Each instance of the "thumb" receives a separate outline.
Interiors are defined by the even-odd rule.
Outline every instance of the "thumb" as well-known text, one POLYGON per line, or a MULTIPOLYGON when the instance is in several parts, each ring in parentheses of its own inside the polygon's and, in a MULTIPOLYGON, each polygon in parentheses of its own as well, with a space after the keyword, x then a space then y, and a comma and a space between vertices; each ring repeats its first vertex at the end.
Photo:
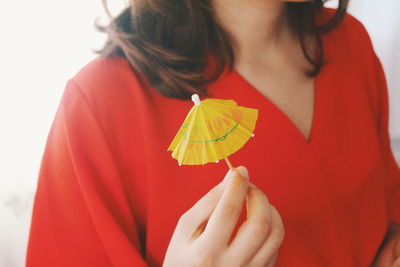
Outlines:
POLYGON ((245 166, 239 166, 235 168, 240 174, 243 177, 249 179, 249 175, 248 170, 245 166))
POLYGON ((233 172, 238 172, 240 176, 242 176, 244 178, 249 179, 249 175, 248 171, 246 167, 241 165, 241 166, 236 167, 229 170, 226 175, 223 181, 224 186, 228 181, 231 176, 232 176, 233 172))

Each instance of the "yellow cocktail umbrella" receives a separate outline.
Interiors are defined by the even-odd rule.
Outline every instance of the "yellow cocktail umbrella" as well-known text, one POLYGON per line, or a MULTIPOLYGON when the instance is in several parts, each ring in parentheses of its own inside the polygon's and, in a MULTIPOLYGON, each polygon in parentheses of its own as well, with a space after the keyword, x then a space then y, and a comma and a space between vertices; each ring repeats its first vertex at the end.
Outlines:
POLYGON ((191 96, 194 105, 189 112, 186 118, 172 142, 166 151, 172 151, 172 157, 178 160, 179 165, 203 165, 210 162, 217 162, 224 158, 230 168, 233 168, 229 161, 228 156, 239 150, 254 134, 253 133, 258 116, 258 110, 240 106, 233 100, 214 99, 210 98, 200 101, 199 96, 195 94, 191 96))

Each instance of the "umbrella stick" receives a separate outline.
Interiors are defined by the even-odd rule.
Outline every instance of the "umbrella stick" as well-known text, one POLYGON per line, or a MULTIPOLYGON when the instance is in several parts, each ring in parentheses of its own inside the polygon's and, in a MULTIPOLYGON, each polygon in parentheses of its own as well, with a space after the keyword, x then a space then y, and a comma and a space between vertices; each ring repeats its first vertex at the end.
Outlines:
POLYGON ((225 159, 225 160, 227 164, 230 169, 234 169, 229 159, 228 158, 227 156, 225 159))

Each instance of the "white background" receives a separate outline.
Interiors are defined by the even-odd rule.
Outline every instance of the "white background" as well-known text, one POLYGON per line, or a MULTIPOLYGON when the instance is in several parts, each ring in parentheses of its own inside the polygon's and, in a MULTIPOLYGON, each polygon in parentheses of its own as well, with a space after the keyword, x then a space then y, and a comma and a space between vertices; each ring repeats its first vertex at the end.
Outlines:
MULTIPOLYGON (((0 46, 0 196, 0 267, 23 267, 30 221, 33 197, 36 187, 38 168, 48 132, 67 80, 71 77, 83 66, 96 56, 90 50, 100 48, 106 37, 94 29, 94 19, 101 14, 103 23, 107 21, 102 8, 100 0, 80 0, 58 1, 43 0, 33 1, 21 0, 19 1, 2 1, 0 24, 1 41, 0 46)), ((349 11, 362 21, 369 31, 378 54, 383 62, 389 85, 390 92, 390 131, 393 138, 400 138, 400 74, 395 72, 400 68, 400 55, 395 48, 400 46, 400 19, 395 15, 396 10, 400 10, 400 0, 352 0, 349 11)), ((113 3, 110 7, 113 15, 124 5, 123 1, 109 1, 113 3)))

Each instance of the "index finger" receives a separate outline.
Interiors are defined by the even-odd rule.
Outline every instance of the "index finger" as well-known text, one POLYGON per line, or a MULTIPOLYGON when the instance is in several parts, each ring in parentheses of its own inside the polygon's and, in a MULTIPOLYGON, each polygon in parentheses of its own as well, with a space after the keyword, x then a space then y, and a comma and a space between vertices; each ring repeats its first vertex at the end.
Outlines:
POLYGON ((188 210, 181 216, 179 224, 180 224, 179 231, 181 231, 184 236, 191 239, 195 238, 199 234, 198 231, 204 230, 198 228, 207 221, 211 215, 217 204, 221 196, 228 177, 233 173, 230 169, 226 174, 223 180, 218 184, 214 187, 202 197, 188 210))
POLYGON ((214 211, 211 215, 203 233, 203 238, 208 239, 212 239, 214 244, 217 246, 223 246, 227 244, 236 225, 239 217, 241 213, 244 200, 245 200, 249 182, 247 171, 246 167, 240 166, 235 168, 225 187, 221 197, 214 211))

